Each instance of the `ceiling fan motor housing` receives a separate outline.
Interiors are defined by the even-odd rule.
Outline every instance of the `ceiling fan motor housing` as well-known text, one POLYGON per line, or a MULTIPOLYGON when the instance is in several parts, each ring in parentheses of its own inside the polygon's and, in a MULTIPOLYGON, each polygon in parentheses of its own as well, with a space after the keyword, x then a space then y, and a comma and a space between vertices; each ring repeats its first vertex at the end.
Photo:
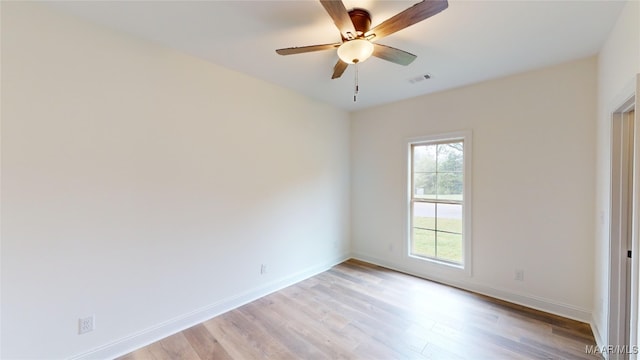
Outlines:
MULTIPOLYGON (((363 9, 356 8, 348 12, 351 19, 357 34, 354 34, 355 38, 361 38, 366 32, 370 30, 371 22, 371 18, 369 12, 363 9)), ((344 39, 347 40, 353 40, 351 39, 344 39)))

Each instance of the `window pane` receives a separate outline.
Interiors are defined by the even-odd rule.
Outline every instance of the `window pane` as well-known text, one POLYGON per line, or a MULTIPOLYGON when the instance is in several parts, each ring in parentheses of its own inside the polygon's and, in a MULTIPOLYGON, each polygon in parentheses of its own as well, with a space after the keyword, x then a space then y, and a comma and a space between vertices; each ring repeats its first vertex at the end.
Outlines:
POLYGON ((436 145, 418 145, 413 147, 413 164, 414 172, 436 172, 436 145))
POLYGON ((417 202, 413 204, 413 227, 427 229, 436 230, 435 225, 435 204, 431 203, 423 203, 417 202))
POLYGON ((449 261, 461 264, 463 260, 462 235, 445 233, 441 232, 437 232, 437 257, 440 259, 449 261))
POLYGON ((443 231, 452 232, 460 234, 462 233, 462 205, 448 204, 437 204, 437 231, 443 231))
POLYGON ((423 198, 436 199, 436 184, 437 173, 414 173, 414 196, 418 198, 423 198))
POLYGON ((463 169, 463 142, 455 142, 453 143, 443 144, 437 145, 437 172, 461 172, 463 169))
POLYGON ((438 192, 437 199, 457 200, 462 201, 463 199, 463 174, 458 172, 458 173, 449 172, 437 173, 437 184, 438 192))
POLYGON ((435 257, 435 231, 426 230, 418 229, 414 228, 412 236, 413 240, 412 247, 412 251, 411 251, 413 255, 429 257, 435 257))

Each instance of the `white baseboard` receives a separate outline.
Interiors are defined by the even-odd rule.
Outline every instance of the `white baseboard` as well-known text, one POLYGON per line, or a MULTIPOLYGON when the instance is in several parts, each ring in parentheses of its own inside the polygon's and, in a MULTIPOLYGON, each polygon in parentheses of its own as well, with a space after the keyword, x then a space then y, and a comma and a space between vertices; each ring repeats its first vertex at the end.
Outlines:
MULTIPOLYGON (((593 317, 591 318, 590 324, 594 337, 596 341, 596 346, 601 349, 605 347, 606 343, 604 339, 602 338, 602 334, 599 330, 597 323, 593 317)), ((601 353, 605 360, 609 360, 609 354, 607 353, 601 353)))
POLYGON ((121 356, 205 321, 284 288, 321 273, 351 257, 346 255, 323 264, 305 269, 296 273, 244 292, 221 300, 217 302, 153 326, 83 353, 73 356, 69 360, 110 359, 121 356))
POLYGON ((587 323, 591 323, 592 317, 591 311, 582 308, 545 298, 531 295, 518 293, 511 291, 469 281, 452 280, 439 277, 416 273, 416 272, 393 263, 373 257, 361 254, 352 254, 352 258, 367 262, 387 268, 430 280, 445 284, 502 300, 561 316, 587 323))

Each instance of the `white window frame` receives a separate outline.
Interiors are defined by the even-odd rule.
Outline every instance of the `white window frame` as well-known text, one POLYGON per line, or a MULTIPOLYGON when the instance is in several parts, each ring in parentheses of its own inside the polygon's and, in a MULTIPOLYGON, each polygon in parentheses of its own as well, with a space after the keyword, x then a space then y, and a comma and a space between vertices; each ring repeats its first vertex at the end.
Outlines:
POLYGON ((406 179, 405 183, 406 189, 405 200, 405 215, 406 219, 405 230, 405 249, 404 253, 406 257, 412 261, 416 261, 442 268, 463 271, 469 276, 471 276, 472 255, 472 220, 471 216, 472 212, 472 196, 471 192, 472 186, 472 135, 471 131, 460 131, 450 133, 429 135, 420 137, 412 138, 406 141, 404 153, 406 161, 406 179), (413 181, 412 176, 413 169, 412 158, 412 146, 422 144, 433 144, 447 142, 450 141, 463 141, 464 146, 463 155, 463 244, 463 264, 457 264, 426 257, 418 256, 411 254, 412 230, 413 225, 412 210, 413 181))

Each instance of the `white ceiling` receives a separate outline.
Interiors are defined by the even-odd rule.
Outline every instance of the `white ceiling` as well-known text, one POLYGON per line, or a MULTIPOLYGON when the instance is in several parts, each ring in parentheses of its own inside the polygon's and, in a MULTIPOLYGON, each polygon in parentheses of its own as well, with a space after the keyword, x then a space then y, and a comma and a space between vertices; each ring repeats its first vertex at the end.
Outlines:
MULTIPOLYGON (((340 79, 330 79, 337 56, 334 50, 286 56, 277 55, 274 50, 280 48, 339 42, 340 36, 331 19, 317 0, 282 1, 262 0, 258 1, 48 1, 47 5, 81 17, 279 85, 347 110, 354 110, 452 88, 593 55, 599 51, 624 5, 622 1, 465 1, 449 0, 449 8, 426 20, 382 39, 379 43, 399 48, 417 55, 417 60, 405 67, 373 57, 359 65, 360 92, 357 103, 353 102, 354 69, 351 65, 340 79), (430 73, 433 79, 412 83, 408 80, 430 73)), ((372 27, 419 1, 343 0, 347 9, 358 7, 368 9, 372 16, 372 27)))

